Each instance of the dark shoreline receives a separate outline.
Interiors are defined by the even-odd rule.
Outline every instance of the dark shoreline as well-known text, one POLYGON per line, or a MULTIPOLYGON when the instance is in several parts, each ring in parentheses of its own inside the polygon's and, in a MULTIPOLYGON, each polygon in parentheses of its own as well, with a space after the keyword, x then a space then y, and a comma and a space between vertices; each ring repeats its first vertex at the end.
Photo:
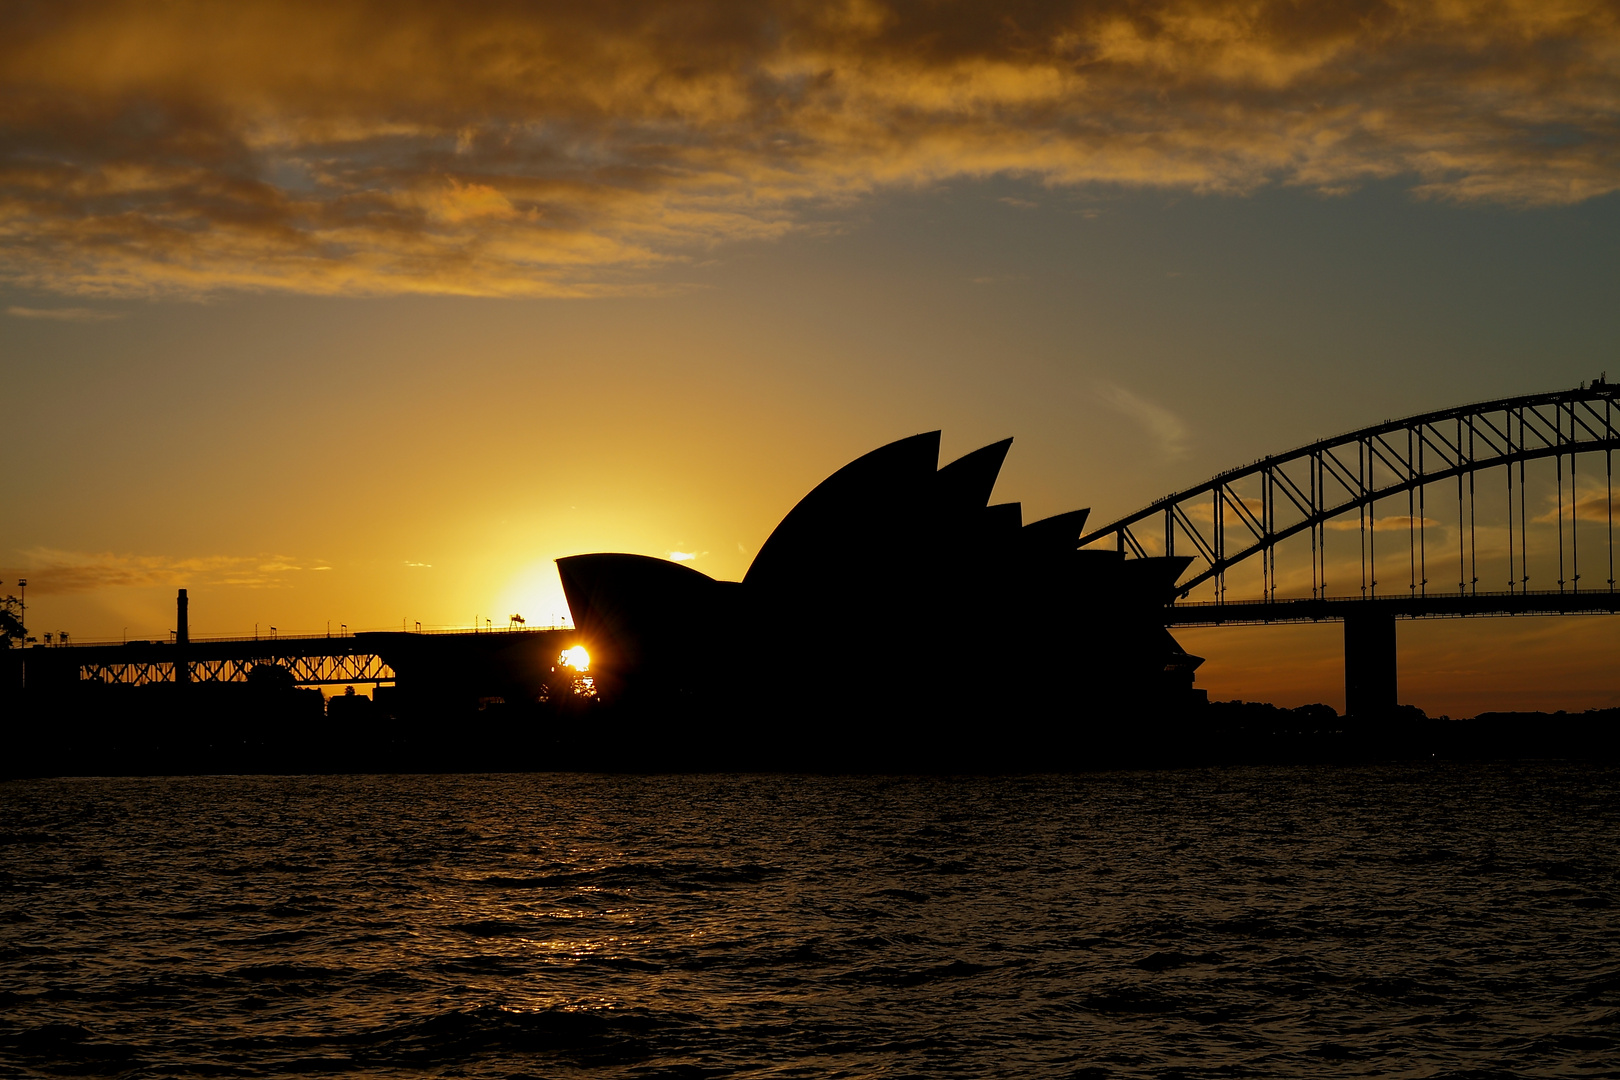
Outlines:
POLYGON ((1325 704, 1286 709, 1257 702, 1216 702, 1175 713, 1119 710, 1088 715, 1056 710, 989 715, 830 706, 821 711, 700 707, 695 701, 641 711, 577 702, 561 707, 497 703, 398 717, 362 698, 323 703, 313 690, 260 694, 155 688, 75 698, 24 699, 5 725, 2 777, 501 772, 744 772, 970 774, 1041 773, 1255 764, 1354 764, 1386 761, 1558 759, 1620 761, 1620 708, 1573 713, 1488 712, 1471 719, 1431 718, 1410 706, 1371 720, 1340 716, 1325 704))

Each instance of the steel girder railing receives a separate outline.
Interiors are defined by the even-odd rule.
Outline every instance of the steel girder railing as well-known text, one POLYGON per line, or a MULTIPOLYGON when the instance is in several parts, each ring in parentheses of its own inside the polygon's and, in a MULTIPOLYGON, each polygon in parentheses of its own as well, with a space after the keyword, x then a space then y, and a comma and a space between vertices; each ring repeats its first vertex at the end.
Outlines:
POLYGON ((80 672, 80 681, 95 681, 114 684, 145 685, 151 683, 174 682, 174 663, 165 661, 133 661, 129 662, 81 665, 80 672))
POLYGON ((1391 421, 1324 440, 1226 472, 1080 537, 1082 548, 1111 539, 1119 551, 1138 558, 1150 555, 1146 529, 1162 530, 1162 554, 1192 555, 1194 573, 1179 584, 1182 599, 1205 582, 1213 582, 1217 603, 1226 601, 1226 572, 1238 563, 1260 555, 1264 598, 1277 599, 1276 546, 1283 540, 1308 532, 1311 545, 1311 597, 1326 598, 1326 523, 1353 512, 1360 517, 1361 595, 1377 597, 1377 503, 1405 494, 1412 593, 1426 596, 1428 562, 1427 489, 1442 481, 1457 480, 1459 593, 1478 592, 1478 554, 1474 539, 1475 473, 1503 467, 1507 477, 1509 590, 1523 589, 1528 577, 1524 462, 1554 457, 1558 464, 1559 590, 1580 588, 1575 455, 1603 452, 1608 529, 1608 590, 1614 590, 1612 452, 1620 447, 1620 386, 1601 379, 1573 390, 1488 401, 1391 421), (1565 499, 1566 457, 1570 498, 1565 499), (1566 572, 1566 546, 1574 573, 1566 572))
MULTIPOLYGON (((333 655, 280 655, 192 660, 188 662, 191 682, 243 682, 254 666, 261 663, 276 664, 287 669, 298 685, 321 685, 395 682, 397 674, 376 654, 352 653, 333 655)), ((80 671, 80 680, 133 685, 174 681, 174 661, 135 660, 126 662, 110 662, 82 665, 80 671)))

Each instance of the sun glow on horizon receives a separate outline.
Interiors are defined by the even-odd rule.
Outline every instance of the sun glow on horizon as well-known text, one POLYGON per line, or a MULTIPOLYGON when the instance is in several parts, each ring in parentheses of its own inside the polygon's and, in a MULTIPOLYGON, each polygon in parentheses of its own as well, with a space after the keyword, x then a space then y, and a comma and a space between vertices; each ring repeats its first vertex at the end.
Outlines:
POLYGON ((580 673, 588 671, 590 663, 590 655, 584 646, 576 645, 562 652, 559 657, 559 664, 580 673))
POLYGON ((493 592, 492 607, 501 610, 527 613, 527 625, 536 628, 572 626, 571 614, 552 559, 547 558, 526 563, 514 573, 510 573, 503 584, 493 592))

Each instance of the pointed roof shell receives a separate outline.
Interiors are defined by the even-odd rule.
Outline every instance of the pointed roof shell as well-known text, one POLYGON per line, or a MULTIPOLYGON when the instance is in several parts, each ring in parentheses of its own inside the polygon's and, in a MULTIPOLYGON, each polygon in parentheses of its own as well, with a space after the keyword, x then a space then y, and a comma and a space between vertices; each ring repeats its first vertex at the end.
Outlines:
POLYGON ((935 477, 936 492, 944 510, 948 511, 969 512, 986 506, 1013 439, 1008 438, 973 451, 939 469, 935 477))
POLYGON ((829 563, 856 562, 876 547, 880 549, 902 523, 911 519, 937 468, 940 432, 933 431, 904 438, 859 457, 827 478, 791 509, 763 544, 744 577, 745 584, 772 589, 823 576, 829 563))

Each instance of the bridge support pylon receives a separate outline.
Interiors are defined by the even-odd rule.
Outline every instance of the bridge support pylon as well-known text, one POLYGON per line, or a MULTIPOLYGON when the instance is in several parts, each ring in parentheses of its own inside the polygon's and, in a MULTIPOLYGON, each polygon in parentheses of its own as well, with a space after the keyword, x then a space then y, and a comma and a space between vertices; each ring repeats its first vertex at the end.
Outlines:
POLYGON ((1348 615, 1344 620, 1346 716, 1369 717, 1387 714, 1397 708, 1397 671, 1396 626, 1393 614, 1370 612, 1348 615))

